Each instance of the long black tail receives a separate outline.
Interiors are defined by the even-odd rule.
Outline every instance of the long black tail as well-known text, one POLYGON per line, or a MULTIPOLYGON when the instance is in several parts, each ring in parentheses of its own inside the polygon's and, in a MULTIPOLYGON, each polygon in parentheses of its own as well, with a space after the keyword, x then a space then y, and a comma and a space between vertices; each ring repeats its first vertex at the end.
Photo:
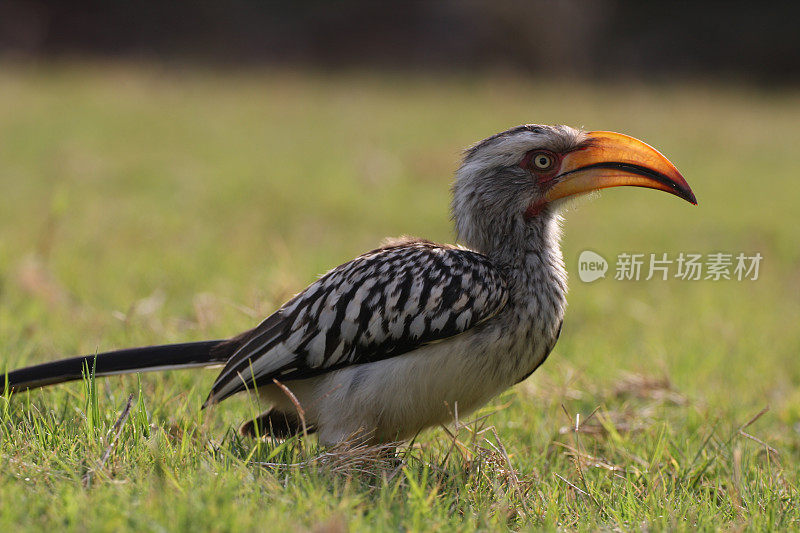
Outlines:
POLYGON ((0 375, 0 394, 4 390, 6 382, 12 392, 16 392, 81 379, 87 370, 94 371, 95 376, 105 376, 127 373, 220 365, 226 362, 230 354, 228 350, 215 348, 225 346, 225 340, 206 341, 133 348, 65 359, 19 369, 0 375))

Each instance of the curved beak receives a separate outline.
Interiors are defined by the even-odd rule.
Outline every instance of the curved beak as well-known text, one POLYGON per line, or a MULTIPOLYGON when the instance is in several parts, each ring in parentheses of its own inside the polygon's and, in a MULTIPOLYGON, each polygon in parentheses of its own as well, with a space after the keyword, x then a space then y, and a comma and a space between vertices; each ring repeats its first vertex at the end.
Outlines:
POLYGON ((548 202, 573 195, 605 188, 621 186, 635 186, 661 190, 675 195, 695 205, 697 201, 690 187, 672 163, 654 148, 639 140, 629 136, 612 132, 597 131, 588 133, 588 139, 581 148, 569 153, 563 158, 561 173, 553 179, 554 185, 545 193, 544 201, 548 202))

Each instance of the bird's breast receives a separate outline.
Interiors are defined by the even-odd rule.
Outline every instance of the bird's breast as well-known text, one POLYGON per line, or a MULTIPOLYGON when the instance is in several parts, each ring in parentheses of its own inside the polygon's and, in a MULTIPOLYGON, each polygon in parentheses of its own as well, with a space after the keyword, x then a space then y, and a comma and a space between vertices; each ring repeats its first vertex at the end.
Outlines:
POLYGON ((511 295, 505 309, 491 321, 487 335, 493 339, 492 346, 486 352, 494 354, 495 364, 498 372, 502 372, 509 385, 524 380, 542 364, 554 347, 560 333, 566 306, 566 276, 560 263, 552 264, 544 264, 537 262, 534 269, 515 273, 511 286, 511 295))

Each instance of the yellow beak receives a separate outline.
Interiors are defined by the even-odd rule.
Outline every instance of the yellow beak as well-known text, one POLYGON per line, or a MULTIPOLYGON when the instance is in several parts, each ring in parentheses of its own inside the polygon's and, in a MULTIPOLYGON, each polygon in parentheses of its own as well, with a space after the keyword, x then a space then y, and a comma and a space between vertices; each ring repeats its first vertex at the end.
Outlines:
POLYGON ((654 148, 639 140, 629 136, 612 132, 597 131, 588 133, 588 140, 583 147, 564 156, 560 174, 553 179, 554 184, 545 194, 544 201, 548 202, 569 196, 600 189, 621 186, 635 186, 661 190, 675 195, 695 205, 697 201, 690 187, 672 163, 654 148))

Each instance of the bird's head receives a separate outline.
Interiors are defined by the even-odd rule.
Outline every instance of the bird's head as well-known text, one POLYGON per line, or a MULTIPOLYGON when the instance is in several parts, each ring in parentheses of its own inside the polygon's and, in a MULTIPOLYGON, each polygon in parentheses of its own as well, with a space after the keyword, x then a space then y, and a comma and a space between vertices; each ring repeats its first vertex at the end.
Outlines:
POLYGON ((695 196, 675 166, 655 149, 641 141, 623 134, 599 131, 587 132, 564 126, 524 125, 504 131, 479 142, 467 150, 454 182, 452 209, 457 231, 462 242, 481 252, 490 253, 509 246, 509 239, 542 238, 549 227, 555 226, 559 207, 568 199, 591 191, 618 186, 635 186, 662 190, 696 204, 695 196))

